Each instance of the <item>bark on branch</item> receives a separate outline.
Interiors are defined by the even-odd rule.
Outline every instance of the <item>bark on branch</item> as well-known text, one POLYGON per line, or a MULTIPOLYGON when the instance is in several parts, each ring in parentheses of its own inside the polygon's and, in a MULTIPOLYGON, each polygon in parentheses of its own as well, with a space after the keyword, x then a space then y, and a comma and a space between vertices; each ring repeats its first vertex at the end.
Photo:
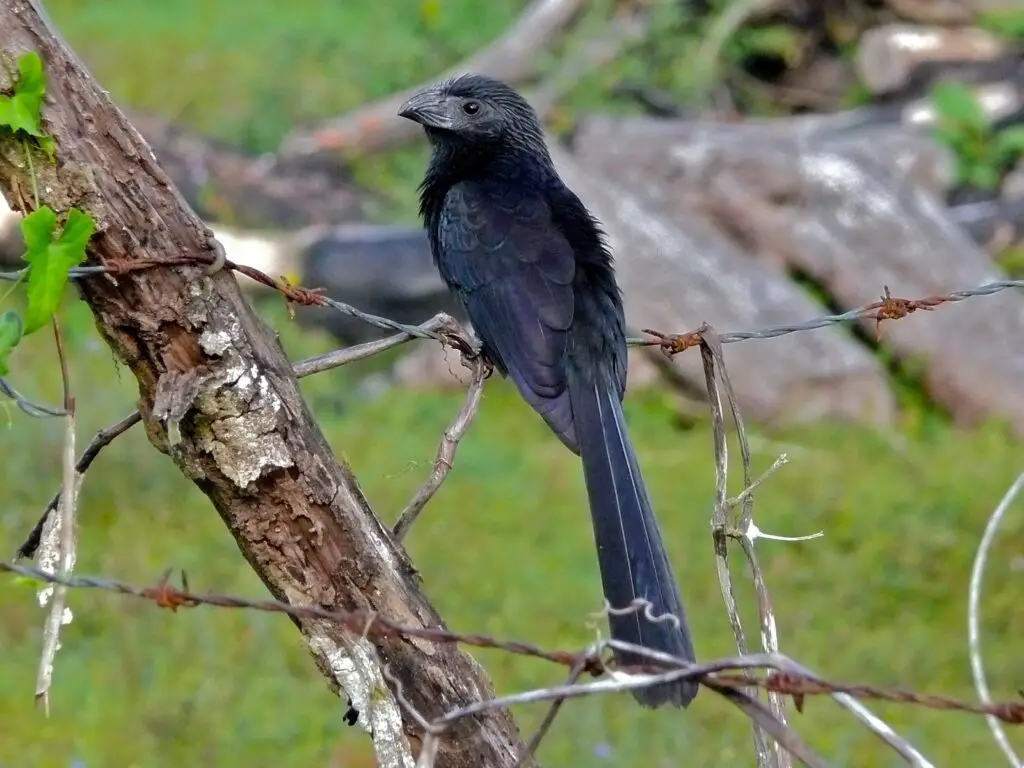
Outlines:
MULTIPOLYGON (((289 362, 272 332, 254 315, 230 272, 207 277, 200 266, 155 268, 111 278, 99 275, 80 284, 103 338, 139 381, 139 405, 150 441, 210 498, 248 561, 277 599, 339 610, 369 609, 408 625, 439 627, 444 623, 418 588, 414 566, 370 509, 349 467, 335 458, 302 399, 289 362)), ((42 118, 58 149, 56 166, 39 153, 34 159, 40 201, 61 212, 75 205, 91 214, 100 227, 88 250, 93 263, 202 254, 211 246, 208 232, 158 165, 148 146, 47 24, 37 5, 25 0, 0 0, 0 85, 21 53, 38 51, 50 79, 42 118)), ((323 674, 352 698, 364 728, 372 728, 379 761, 388 766, 411 766, 424 730, 394 696, 394 679, 400 681, 405 700, 428 720, 493 694, 489 680, 472 658, 452 645, 393 638, 362 638, 324 621, 296 619, 323 674)), ((437 766, 512 766, 524 746, 507 711, 493 710, 459 722, 441 738, 437 766)), ((0 189, 12 204, 33 187, 22 144, 0 135, 0 189)))

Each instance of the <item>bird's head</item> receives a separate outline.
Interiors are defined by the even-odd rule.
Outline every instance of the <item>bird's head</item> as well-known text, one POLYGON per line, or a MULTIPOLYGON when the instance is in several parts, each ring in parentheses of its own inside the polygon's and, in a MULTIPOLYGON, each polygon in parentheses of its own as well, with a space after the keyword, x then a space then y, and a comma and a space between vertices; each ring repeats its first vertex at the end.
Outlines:
POLYGON ((458 144, 479 146, 489 144, 517 146, 543 147, 543 137, 539 119, 530 104, 515 90, 501 81, 479 74, 466 74, 420 90, 404 103, 399 110, 399 116, 421 124, 433 144, 458 144))

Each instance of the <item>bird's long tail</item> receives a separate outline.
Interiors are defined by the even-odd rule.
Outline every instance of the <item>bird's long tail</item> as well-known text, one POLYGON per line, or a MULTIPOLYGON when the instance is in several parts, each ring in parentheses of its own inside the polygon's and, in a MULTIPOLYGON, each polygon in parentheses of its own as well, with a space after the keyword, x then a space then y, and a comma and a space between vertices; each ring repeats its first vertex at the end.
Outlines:
MULTIPOLYGON (((637 599, 649 601, 649 608, 608 617, 613 639, 652 649, 691 661, 695 660, 691 638, 679 592, 628 434, 620 401, 612 387, 593 382, 575 381, 570 389, 574 423, 584 470, 605 597, 613 610, 629 606, 637 599)), ((696 683, 685 681, 634 690, 634 697, 643 705, 657 707, 667 703, 685 708, 698 692, 696 683)), ((644 664, 644 659, 632 654, 616 652, 619 664, 644 664)))

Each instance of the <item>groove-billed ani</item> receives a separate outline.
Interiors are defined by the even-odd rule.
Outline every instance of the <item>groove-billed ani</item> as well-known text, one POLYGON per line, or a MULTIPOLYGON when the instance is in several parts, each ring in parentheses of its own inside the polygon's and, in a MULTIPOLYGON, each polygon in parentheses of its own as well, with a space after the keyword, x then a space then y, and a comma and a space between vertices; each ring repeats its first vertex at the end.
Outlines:
MULTIPOLYGON (((609 618, 613 638, 693 661, 694 653, 678 589, 627 432, 621 404, 626 384, 627 362, 623 309, 609 250, 599 224, 557 174, 545 144, 539 119, 527 101, 504 83, 479 75, 464 75, 418 92, 401 107, 399 114, 422 125, 434 148, 421 189, 420 208, 440 275, 464 305, 488 359, 507 376, 568 448, 582 457, 605 597, 613 608, 624 608, 638 598, 648 601, 656 622, 636 611, 609 618)), ((636 699, 646 706, 687 705, 697 693, 696 684, 683 682, 635 691, 636 699)), ((642 656, 618 653, 620 664, 643 664, 642 656)))

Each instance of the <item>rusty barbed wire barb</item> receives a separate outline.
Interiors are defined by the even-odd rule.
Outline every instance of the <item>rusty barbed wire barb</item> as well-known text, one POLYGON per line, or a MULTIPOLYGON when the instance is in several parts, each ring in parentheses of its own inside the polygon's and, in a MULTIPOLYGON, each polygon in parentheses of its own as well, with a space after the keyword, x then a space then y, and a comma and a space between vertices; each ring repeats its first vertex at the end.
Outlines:
POLYGON ((459 643, 475 647, 496 649, 552 662, 570 668, 578 661, 581 652, 564 650, 548 651, 535 645, 519 641, 500 641, 486 635, 457 633, 437 628, 422 628, 403 625, 371 611, 332 612, 312 605, 292 605, 269 599, 249 599, 226 595, 209 594, 203 595, 173 587, 168 578, 163 578, 153 587, 138 587, 114 580, 85 576, 75 576, 65 579, 53 573, 31 566, 0 561, 0 571, 20 575, 33 580, 80 589, 96 589, 144 599, 156 603, 159 607, 206 606, 233 609, 244 609, 284 614, 299 618, 316 618, 339 623, 360 637, 364 634, 381 637, 412 637, 438 642, 459 643))
MULTIPOLYGON (((1024 280, 1001 280, 971 288, 953 291, 947 294, 931 296, 919 299, 903 299, 890 296, 887 287, 881 300, 840 314, 824 316, 802 322, 754 330, 719 333, 719 342, 724 344, 750 340, 770 339, 792 334, 865 319, 874 319, 879 322, 879 313, 890 313, 880 319, 899 319, 917 310, 929 310, 948 303, 954 303, 975 297, 989 296, 1013 288, 1024 288, 1024 280)), ((655 338, 631 338, 627 341, 633 346, 660 346, 669 356, 699 344, 699 329, 682 334, 672 334, 650 329, 643 329, 643 333, 655 338)))
MULTIPOLYGON (((404 626, 377 613, 364 611, 334 612, 310 605, 291 605, 272 600, 249 599, 226 595, 200 595, 188 590, 187 578, 182 571, 183 589, 171 585, 172 570, 166 571, 154 587, 138 587, 114 580, 85 576, 64 577, 33 567, 0 561, 0 571, 19 575, 35 581, 75 588, 94 589, 141 598, 172 610, 182 607, 206 606, 286 614, 298 618, 318 618, 339 623, 358 635, 405 637, 494 649, 547 661, 598 676, 607 671, 602 659, 603 650, 612 647, 612 641, 603 641, 581 651, 546 650, 528 643, 501 640, 480 634, 462 634, 442 629, 404 626)), ((618 671, 651 675, 654 685, 666 675, 694 677, 719 689, 723 687, 741 691, 753 686, 792 697, 843 693, 857 698, 880 700, 921 706, 926 708, 992 716, 1009 725, 1024 725, 1024 702, 997 702, 983 704, 906 690, 832 682, 811 674, 801 674, 795 671, 803 668, 780 654, 755 654, 692 664, 681 659, 669 661, 638 646, 634 649, 648 657, 650 663, 637 667, 612 667, 618 671), (762 676, 736 673, 757 668, 771 670, 762 676)), ((588 684, 579 684, 580 688, 587 689, 588 684)))
POLYGON ((929 311, 933 311, 937 305, 929 305, 917 300, 909 300, 892 296, 888 285, 886 284, 874 315, 875 323, 876 340, 880 341, 882 336, 881 325, 883 321, 901 319, 919 309, 929 311))
MULTIPOLYGON (((753 330, 728 332, 718 335, 722 344, 751 340, 767 339, 870 318, 876 320, 876 327, 882 320, 899 319, 917 310, 930 310, 947 303, 956 303, 970 298, 988 296, 1013 288, 1024 288, 1024 280, 1007 279, 918 299, 904 299, 891 296, 886 285, 881 300, 840 314, 824 316, 801 322, 753 330)), ((291 285, 284 279, 275 280, 256 268, 226 260, 223 267, 241 273, 267 287, 277 290, 296 303, 318 306, 326 306, 375 326, 453 345, 465 352, 471 352, 449 334, 428 332, 382 317, 363 312, 352 306, 325 296, 321 289, 309 289, 291 285)), ((141 259, 74 268, 69 271, 69 279, 82 279, 98 275, 114 275, 164 266, 202 265, 211 266, 219 260, 214 252, 194 255, 159 259, 141 259)), ((678 334, 667 333, 652 329, 642 329, 643 333, 655 338, 629 338, 630 346, 659 346, 670 356, 700 344, 698 330, 678 334)), ((23 279, 28 268, 12 272, 0 272, 0 280, 15 281, 23 279)))
POLYGON ((142 596, 150 600, 159 607, 168 609, 176 613, 178 608, 190 608, 199 605, 196 601, 187 597, 188 587, 187 577, 184 571, 181 572, 182 590, 178 591, 170 585, 170 579, 173 569, 167 569, 155 587, 142 590, 142 596))
MULTIPOLYGON (((807 765, 826 765, 822 760, 805 748, 787 722, 784 702, 790 698, 801 712, 809 695, 830 695, 913 765, 932 766, 916 749, 863 706, 859 699, 872 699, 986 716, 1009 725, 1024 725, 1024 702, 970 702, 908 690, 829 682, 781 653, 773 640, 774 620, 762 582, 758 600, 766 654, 750 654, 741 646, 739 656, 695 664, 640 648, 630 649, 647 659, 642 666, 618 666, 608 655, 615 642, 604 639, 584 650, 547 650, 529 643, 502 640, 481 634, 460 634, 438 627, 406 626, 371 611, 332 612, 314 605, 293 605, 273 600, 252 600, 226 595, 197 595, 189 589, 186 573, 181 573, 182 588, 173 587, 169 569, 155 586, 142 588, 106 579, 58 575, 37 568, 0 562, 0 570, 64 588, 93 588, 137 597, 171 610, 201 606, 254 610, 331 621, 364 638, 410 638, 500 650, 553 663, 573 670, 567 684, 478 702, 450 711, 430 723, 416 718, 427 730, 427 741, 436 746, 441 732, 456 720, 500 706, 554 700, 545 722, 547 727, 565 699, 600 693, 619 692, 682 679, 692 679, 735 704, 754 723, 759 765, 791 766, 791 755, 807 765), (768 709, 758 700, 757 688, 769 692, 768 709), (600 679, 595 682, 578 682, 584 671, 600 679), (776 742, 771 754, 761 731, 776 742)), ((680 335, 644 328, 648 338, 628 340, 631 345, 658 346, 669 358, 694 346, 701 346, 707 375, 709 365, 718 372, 708 380, 709 397, 719 392, 710 380, 719 376, 739 430, 746 488, 752 488, 749 473, 749 453, 719 344, 777 337, 849 322, 874 321, 876 337, 881 340, 883 321, 901 319, 919 310, 930 311, 945 304, 1024 287, 1024 280, 1005 280, 914 300, 894 296, 886 284, 878 301, 846 312, 787 325, 718 334, 709 324, 680 335)), ((292 304, 326 307, 380 328, 398 332, 401 341, 413 338, 428 339, 460 349, 465 363, 479 373, 485 365, 475 339, 454 320, 440 315, 416 327, 367 313, 327 296, 324 289, 295 286, 285 277, 272 278, 258 269, 226 260, 222 247, 209 252, 182 256, 117 261, 72 269, 70 277, 78 280, 102 274, 106 278, 158 267, 207 265, 207 276, 225 266, 281 294, 292 317, 292 304)), ((627 608, 613 609, 605 602, 604 615, 638 611, 649 621, 678 620, 672 616, 653 617, 650 604, 637 600, 627 608)), ((745 521, 750 522, 750 492, 734 501, 743 504, 745 521)), ((0 274, 0 279, 22 280, 28 270, 0 274)), ((740 543, 756 568, 749 540, 745 538, 740 543)), ((530 755, 544 735, 543 728, 531 741, 530 755)), ((327 369, 314 360, 305 374, 327 369)), ((400 682, 385 670, 385 678, 401 691, 400 682)), ((721 487, 718 494, 722 503, 728 502, 721 487)), ((6 382, 0 381, 0 390, 8 394, 6 382)))
POLYGON ((1008 724, 1015 725, 1024 724, 1024 703, 1002 702, 986 705, 902 689, 882 688, 867 685, 843 684, 782 672, 772 672, 760 682, 766 690, 791 696, 828 695, 835 693, 846 693, 860 699, 868 699, 920 705, 930 709, 966 712, 972 714, 993 716, 1008 724))
MULTIPOLYGON (((327 297, 323 289, 294 286, 283 277, 276 279, 253 267, 224 259, 223 268, 241 273, 258 283, 283 294, 287 300, 307 306, 326 306, 380 328, 409 334, 414 337, 433 340, 455 346, 463 352, 472 353, 474 348, 455 333, 425 331, 418 327, 408 325, 362 311, 352 306, 327 297)), ((110 261, 104 264, 72 268, 69 272, 69 279, 76 280, 102 275, 113 276, 160 267, 187 266, 214 266, 219 260, 217 253, 204 253, 169 258, 110 261)), ((27 274, 28 268, 12 272, 0 272, 0 280, 15 281, 23 279, 27 274)))
POLYGON ((642 332, 655 337, 656 341, 649 341, 641 345, 652 346, 659 346, 666 356, 671 357, 688 349, 699 345, 701 341, 700 331, 694 331, 684 334, 664 334, 652 329, 642 329, 642 332))

